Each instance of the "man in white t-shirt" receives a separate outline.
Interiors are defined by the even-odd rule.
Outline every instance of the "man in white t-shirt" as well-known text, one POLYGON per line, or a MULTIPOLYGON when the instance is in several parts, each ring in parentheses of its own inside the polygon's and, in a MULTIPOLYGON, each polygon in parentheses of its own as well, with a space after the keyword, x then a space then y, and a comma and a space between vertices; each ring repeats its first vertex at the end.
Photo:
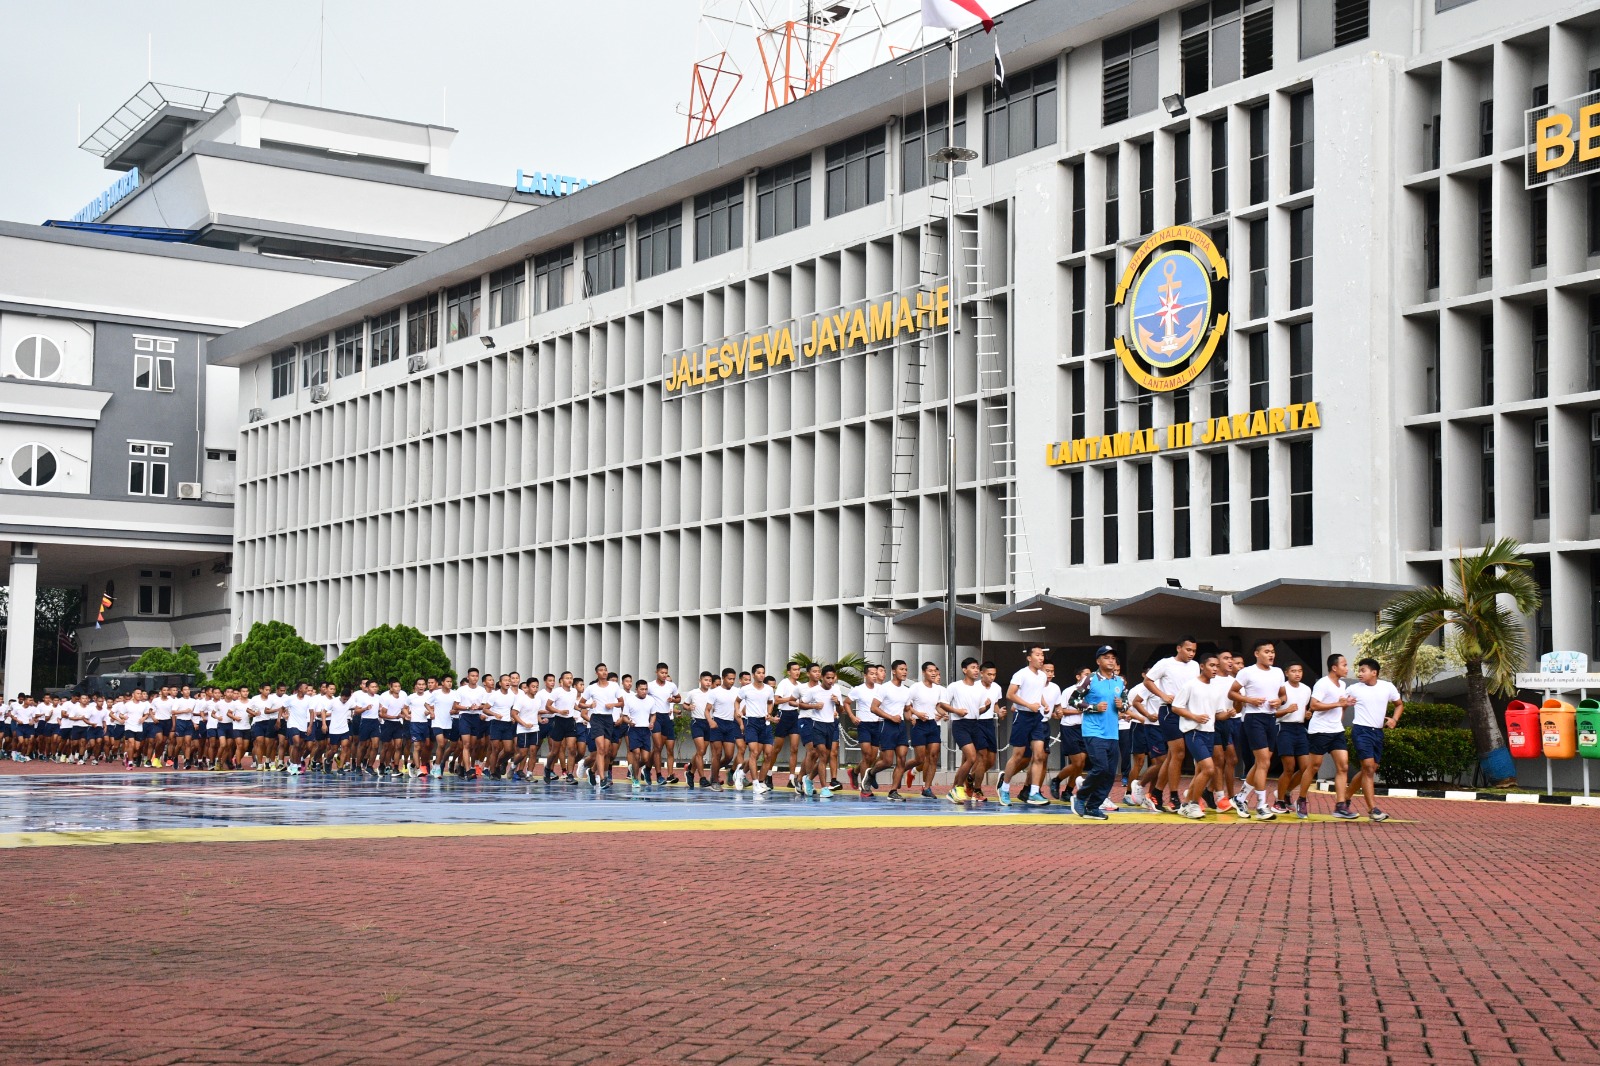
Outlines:
MULTIPOLYGON (((915 768, 923 777, 922 798, 935 799, 932 788, 941 746, 941 724, 952 712, 947 689, 942 685, 939 668, 931 661, 925 661, 921 668, 921 680, 911 685, 907 708, 912 723, 909 740, 915 768)), ((910 789, 912 766, 908 766, 904 788, 910 789)))
POLYGON ((1275 646, 1271 640, 1258 640, 1253 647, 1254 663, 1238 670, 1230 695, 1242 708, 1242 746, 1253 755, 1244 786, 1233 801, 1240 806, 1241 816, 1250 809, 1250 791, 1254 791, 1254 807, 1257 820, 1272 820, 1277 814, 1268 804, 1266 792, 1271 755, 1276 741, 1276 712, 1282 702, 1282 691, 1285 680, 1283 671, 1275 665, 1275 646))
MULTIPOLYGON (((1404 709, 1401 695, 1394 685, 1379 677, 1380 665, 1374 658, 1364 658, 1357 663, 1357 681, 1345 690, 1354 700, 1352 707, 1351 743, 1361 767, 1357 775, 1368 810, 1368 817, 1375 822, 1386 821, 1389 816, 1375 805, 1375 779, 1381 760, 1384 743, 1384 730, 1397 727, 1404 709)), ((1351 787, 1352 794, 1356 785, 1353 781, 1351 787)))
POLYGON ((1152 726, 1145 725, 1142 737, 1129 737, 1136 742, 1142 739, 1148 753, 1164 749, 1162 768, 1155 777, 1153 798, 1158 808, 1176 812, 1180 806, 1179 790, 1186 749, 1180 722, 1170 711, 1171 703, 1187 684, 1199 676, 1199 666, 1195 659, 1198 645, 1193 637, 1185 636, 1176 641, 1173 655, 1159 660, 1144 673, 1141 682, 1154 698, 1155 706, 1146 701, 1146 709, 1156 711, 1155 737, 1151 736, 1152 726))
POLYGON ((774 742, 771 711, 776 691, 768 684, 764 664, 757 664, 752 667, 750 683, 739 690, 738 711, 738 725, 746 745, 746 764, 735 771, 734 788, 740 789, 748 780, 754 792, 761 794, 771 790, 767 780, 771 776, 774 742))
POLYGON ((706 696, 711 759, 709 786, 712 791, 722 791, 721 772, 724 765, 731 765, 737 753, 737 671, 730 667, 722 671, 721 684, 709 690, 706 696))
POLYGON ((1050 802, 1042 790, 1048 755, 1049 728, 1051 707, 1046 704, 1046 690, 1050 683, 1050 677, 1046 670, 1046 649, 1036 644, 1026 648, 1026 664, 1012 676, 1005 695, 1013 710, 1010 739, 1011 753, 998 786, 999 801, 1003 806, 1011 803, 1010 781, 1017 773, 1027 770, 1026 803, 1035 806, 1045 806, 1050 802))
POLYGON ((595 745, 595 757, 592 777, 596 788, 603 791, 612 788, 612 768, 618 740, 618 718, 623 708, 623 692, 619 684, 612 678, 606 664, 596 664, 594 683, 585 690, 593 708, 587 718, 595 745))
POLYGON ((556 773, 568 784, 576 784, 577 748, 578 692, 574 684, 573 673, 564 670, 560 675, 556 688, 548 691, 546 699, 547 725, 550 736, 550 755, 556 766, 556 773))
POLYGON ((709 753, 713 728, 710 717, 710 693, 717 682, 715 676, 709 671, 702 671, 699 676, 699 687, 683 696, 683 705, 689 709, 691 738, 694 748, 686 773, 688 788, 708 787, 710 782, 705 775, 705 769, 709 763, 709 753))
MULTIPOLYGON (((1204 818, 1204 809, 1199 802, 1212 775, 1217 721, 1233 716, 1232 680, 1219 674, 1220 665, 1218 655, 1210 654, 1196 660, 1199 674, 1174 696, 1170 709, 1178 719, 1187 754, 1194 760, 1195 771, 1179 814, 1194 821, 1204 818)), ((1225 792, 1215 797, 1219 811, 1226 811, 1230 804, 1225 792)))
POLYGON ((830 760, 839 735, 839 714, 849 706, 849 698, 845 689, 837 683, 838 672, 836 667, 829 665, 821 668, 818 682, 806 688, 801 698, 800 709, 810 712, 809 743, 801 774, 801 783, 805 795, 826 799, 833 795, 831 780, 827 775, 830 768, 830 760))
POLYGON ((652 732, 655 702, 650 693, 650 682, 641 676, 634 684, 632 690, 623 695, 619 728, 625 728, 627 740, 628 777, 632 791, 639 791, 645 783, 652 754, 652 732))
POLYGON ((786 665, 784 676, 777 685, 774 702, 777 718, 774 730, 775 745, 773 762, 775 766, 787 742, 789 749, 789 785, 798 790, 798 773, 803 757, 804 740, 800 726, 801 718, 799 704, 804 685, 800 663, 790 660, 786 665))
POLYGON ((1308 797, 1303 790, 1298 801, 1293 800, 1294 789, 1310 756, 1308 726, 1311 688, 1303 682, 1304 668, 1301 663, 1294 663, 1285 668, 1285 683, 1282 690, 1282 701, 1277 709, 1278 731, 1276 751, 1282 765, 1273 809, 1280 814, 1294 813, 1301 820, 1309 818, 1308 797))
MULTIPOLYGON (((873 790, 877 788, 879 772, 886 769, 891 770, 891 787, 888 798, 897 800, 901 798, 898 788, 902 774, 908 771, 907 755, 909 748, 906 708, 910 695, 907 683, 908 667, 905 661, 897 659, 891 663, 888 681, 878 685, 875 690, 874 712, 879 719, 878 735, 879 753, 876 761, 866 774, 866 784, 873 790)), ((880 667, 880 683, 883 677, 880 667)))
POLYGON ((391 680, 388 689, 376 697, 379 725, 380 753, 378 764, 374 766, 374 772, 381 776, 386 771, 399 776, 403 755, 401 748, 403 739, 408 733, 408 727, 406 723, 407 695, 403 690, 399 680, 391 680))
POLYGON ((664 662, 658 662, 654 681, 648 683, 647 690, 654 704, 652 727, 652 748, 646 774, 647 782, 651 779, 660 784, 677 784, 675 772, 676 710, 681 701, 681 692, 671 677, 668 665, 664 662))
POLYGON ((879 748, 881 721, 875 710, 877 702, 877 690, 882 679, 882 666, 869 662, 864 669, 862 683, 850 689, 848 694, 853 706, 860 760, 859 767, 852 766, 847 768, 852 787, 856 788, 862 798, 873 798, 871 782, 867 780, 867 771, 877 763, 879 748))
POLYGON ((1359 817, 1349 808, 1348 753, 1344 719, 1345 709, 1355 705, 1355 698, 1345 691, 1344 681, 1350 670, 1345 656, 1334 652, 1327 659, 1327 673, 1312 686, 1308 707, 1310 714, 1307 726, 1309 753, 1302 771, 1300 786, 1302 796, 1306 796, 1317 779, 1323 757, 1332 754, 1335 765, 1335 819, 1350 820, 1359 817))
POLYGON ((310 686, 301 681, 285 702, 285 728, 289 746, 288 767, 291 773, 299 773, 309 732, 313 704, 310 686))

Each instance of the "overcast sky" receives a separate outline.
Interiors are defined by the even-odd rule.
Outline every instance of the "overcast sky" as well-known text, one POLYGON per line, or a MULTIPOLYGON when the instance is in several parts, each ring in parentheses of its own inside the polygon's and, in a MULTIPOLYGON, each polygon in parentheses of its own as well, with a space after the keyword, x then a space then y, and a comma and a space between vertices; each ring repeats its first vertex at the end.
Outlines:
POLYGON ((512 185, 518 167, 599 179, 678 146, 686 121, 676 109, 686 96, 697 25, 697 0, 452 0, 447 4, 417 0, 327 0, 323 85, 318 84, 318 26, 322 0, 143 0, 136 2, 0 0, 0 20, 8 45, 0 80, 0 218, 31 223, 69 217, 116 178, 79 147, 79 108, 85 137, 149 80, 229 94, 243 92, 396 118, 445 124, 460 129, 450 160, 451 175, 512 185), (147 79, 147 40, 154 73, 147 79))

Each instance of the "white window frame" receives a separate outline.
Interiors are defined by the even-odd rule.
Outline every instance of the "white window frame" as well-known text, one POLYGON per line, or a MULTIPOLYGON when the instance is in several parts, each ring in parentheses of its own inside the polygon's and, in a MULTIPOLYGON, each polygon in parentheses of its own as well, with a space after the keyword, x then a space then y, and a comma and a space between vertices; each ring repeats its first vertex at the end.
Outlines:
POLYGON ((13 449, 7 459, 9 475, 23 491, 51 491, 49 487, 61 473, 61 461, 54 447, 38 441, 26 441, 13 449), (26 449, 32 449, 30 471, 36 471, 40 453, 49 454, 55 464, 55 469, 42 486, 34 475, 34 483, 24 483, 15 471, 15 459, 26 449))
POLYGON ((128 495, 158 498, 169 497, 171 487, 170 468, 171 442, 129 440, 128 495), (161 483, 161 492, 154 491, 153 486, 158 470, 161 483), (138 470, 139 488, 134 489, 134 477, 138 470))
POLYGON ((136 353, 134 357, 134 388, 139 391, 153 391, 155 378, 154 361, 153 355, 136 353), (145 383, 140 385, 141 375, 145 383))
POLYGON ((171 356, 158 356, 155 361, 156 365, 155 386, 156 391, 171 392, 175 391, 175 358, 171 356))
POLYGON ((135 605, 137 614, 142 617, 170 617, 174 615, 176 607, 173 585, 166 579, 154 582, 140 584, 139 600, 135 605), (142 601, 143 593, 146 588, 151 589, 150 602, 151 610, 145 612, 142 601), (167 611, 160 610, 162 591, 166 592, 167 611))
MULTIPOLYGON (((66 354, 65 345, 55 338, 40 334, 30 334, 20 338, 11 347, 11 361, 20 380, 29 381, 47 382, 58 380, 66 366, 66 354), (30 341, 47 342, 54 348, 57 358, 57 366, 54 372, 48 375, 35 375, 24 372, 18 354, 22 345, 30 341)), ((40 344, 35 344, 36 360, 38 351, 40 344)))

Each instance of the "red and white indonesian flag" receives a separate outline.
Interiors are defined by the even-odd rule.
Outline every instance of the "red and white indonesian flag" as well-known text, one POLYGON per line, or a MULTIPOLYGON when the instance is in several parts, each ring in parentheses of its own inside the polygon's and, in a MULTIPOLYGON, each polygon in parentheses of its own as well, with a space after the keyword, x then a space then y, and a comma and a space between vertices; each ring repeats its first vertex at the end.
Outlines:
POLYGON ((921 0, 922 23, 924 27, 933 27, 960 30, 981 22, 986 33, 993 30, 994 20, 976 0, 921 0))

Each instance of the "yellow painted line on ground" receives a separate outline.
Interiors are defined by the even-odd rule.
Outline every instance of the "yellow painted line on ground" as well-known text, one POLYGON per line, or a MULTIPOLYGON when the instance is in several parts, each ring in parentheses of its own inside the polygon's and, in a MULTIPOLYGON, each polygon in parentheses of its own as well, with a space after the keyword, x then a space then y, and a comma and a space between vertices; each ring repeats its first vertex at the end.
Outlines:
MULTIPOLYGON (((697 831, 806 830, 988 826, 1032 826, 1083 827, 1129 824, 1180 825, 1170 816, 1126 813, 1105 822, 1062 816, 1037 818, 1007 814, 804 815, 763 817, 645 821, 554 821, 511 823, 361 823, 285 826, 255 826, 0 833, 0 849, 171 843, 236 843, 376 839, 408 839, 697 831)), ((1235 818, 1222 822, 1213 815, 1200 824, 1238 824, 1235 818)), ((1334 822, 1330 816, 1312 816, 1310 823, 1334 822)))

